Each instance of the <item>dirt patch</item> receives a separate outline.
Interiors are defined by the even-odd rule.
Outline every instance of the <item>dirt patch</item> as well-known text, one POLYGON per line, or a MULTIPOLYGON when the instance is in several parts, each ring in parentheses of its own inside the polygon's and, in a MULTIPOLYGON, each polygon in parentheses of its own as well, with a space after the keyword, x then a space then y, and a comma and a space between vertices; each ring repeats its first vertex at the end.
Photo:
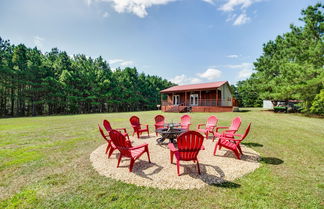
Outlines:
POLYGON ((253 171, 260 166, 259 159, 259 154, 250 148, 242 145, 243 155, 241 160, 237 160, 232 152, 224 148, 221 150, 217 150, 217 155, 213 157, 213 150, 216 143, 209 139, 204 141, 205 150, 200 151, 198 158, 200 163, 201 175, 197 174, 196 163, 180 161, 180 172, 181 176, 177 176, 176 165, 170 163, 170 155, 167 145, 157 145, 155 135, 154 137, 138 139, 132 138, 133 145, 137 145, 145 143, 149 144, 151 163, 148 162, 146 153, 144 154, 136 161, 132 172, 128 172, 129 163, 129 159, 125 158, 122 161, 119 168, 116 168, 119 153, 116 149, 109 160, 105 152, 106 144, 101 145, 91 153, 90 160, 94 168, 99 174, 128 183, 140 186, 145 186, 163 189, 190 189, 201 188, 207 185, 219 184, 225 181, 231 181, 253 171))

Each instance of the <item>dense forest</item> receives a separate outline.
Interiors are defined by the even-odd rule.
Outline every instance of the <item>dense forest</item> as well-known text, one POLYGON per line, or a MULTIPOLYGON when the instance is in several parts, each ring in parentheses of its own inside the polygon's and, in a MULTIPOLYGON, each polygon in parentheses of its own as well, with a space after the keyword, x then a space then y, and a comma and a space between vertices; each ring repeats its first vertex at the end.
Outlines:
POLYGON ((136 68, 117 69, 113 72, 107 62, 101 57, 93 59, 82 54, 69 57, 65 51, 59 51, 56 47, 44 54, 36 48, 29 48, 22 44, 16 46, 5 40, 0 37, 0 117, 11 116, 28 116, 60 114, 131 111, 156 109, 156 105, 160 103, 160 96, 159 91, 174 85, 170 82, 157 76, 152 76, 142 73, 138 73, 136 68))
POLYGON ((239 82, 235 89, 237 98, 242 106, 260 106, 263 99, 280 100, 296 99, 304 101, 302 105, 303 111, 307 113, 320 114, 324 114, 324 44, 323 40, 324 26, 324 21, 323 4, 317 4, 309 7, 301 12, 302 16, 299 20, 303 23, 300 27, 293 25, 290 26, 290 31, 282 35, 277 36, 275 40, 267 42, 263 47, 263 54, 254 63, 254 69, 255 71, 249 79, 239 82))

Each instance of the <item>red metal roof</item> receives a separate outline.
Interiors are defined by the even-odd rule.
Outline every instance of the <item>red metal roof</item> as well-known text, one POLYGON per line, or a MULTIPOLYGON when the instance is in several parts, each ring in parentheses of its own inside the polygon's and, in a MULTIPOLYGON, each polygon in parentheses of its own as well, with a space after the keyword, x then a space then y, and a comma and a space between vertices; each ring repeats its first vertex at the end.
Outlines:
POLYGON ((177 92, 182 91, 197 90, 214 89, 215 89, 225 84, 225 83, 229 83, 226 81, 220 81, 218 82, 205 83, 197 84, 187 85, 175 86, 162 90, 159 92, 164 93, 177 92))

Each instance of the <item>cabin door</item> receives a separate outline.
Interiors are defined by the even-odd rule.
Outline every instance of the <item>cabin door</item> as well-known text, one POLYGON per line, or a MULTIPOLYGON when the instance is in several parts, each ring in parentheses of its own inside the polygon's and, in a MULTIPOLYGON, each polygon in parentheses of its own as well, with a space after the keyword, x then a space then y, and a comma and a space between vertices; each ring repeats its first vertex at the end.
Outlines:
POLYGON ((179 105, 180 103, 180 96, 178 95, 173 95, 173 105, 179 105))
POLYGON ((198 106, 198 94, 191 94, 190 97, 190 105, 193 106, 198 106))

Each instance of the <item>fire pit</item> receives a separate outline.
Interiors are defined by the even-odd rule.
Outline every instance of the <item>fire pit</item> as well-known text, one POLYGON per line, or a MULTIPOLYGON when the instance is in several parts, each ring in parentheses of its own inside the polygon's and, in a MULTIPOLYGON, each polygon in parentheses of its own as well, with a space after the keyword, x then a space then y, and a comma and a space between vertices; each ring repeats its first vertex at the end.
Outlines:
POLYGON ((185 132, 186 130, 187 129, 177 128, 181 125, 180 124, 170 123, 167 124, 165 124, 165 128, 158 129, 157 131, 161 136, 161 138, 159 138, 156 140, 158 144, 162 144, 165 140, 165 139, 169 139, 170 144, 175 142, 174 139, 176 139, 178 135, 185 132))

